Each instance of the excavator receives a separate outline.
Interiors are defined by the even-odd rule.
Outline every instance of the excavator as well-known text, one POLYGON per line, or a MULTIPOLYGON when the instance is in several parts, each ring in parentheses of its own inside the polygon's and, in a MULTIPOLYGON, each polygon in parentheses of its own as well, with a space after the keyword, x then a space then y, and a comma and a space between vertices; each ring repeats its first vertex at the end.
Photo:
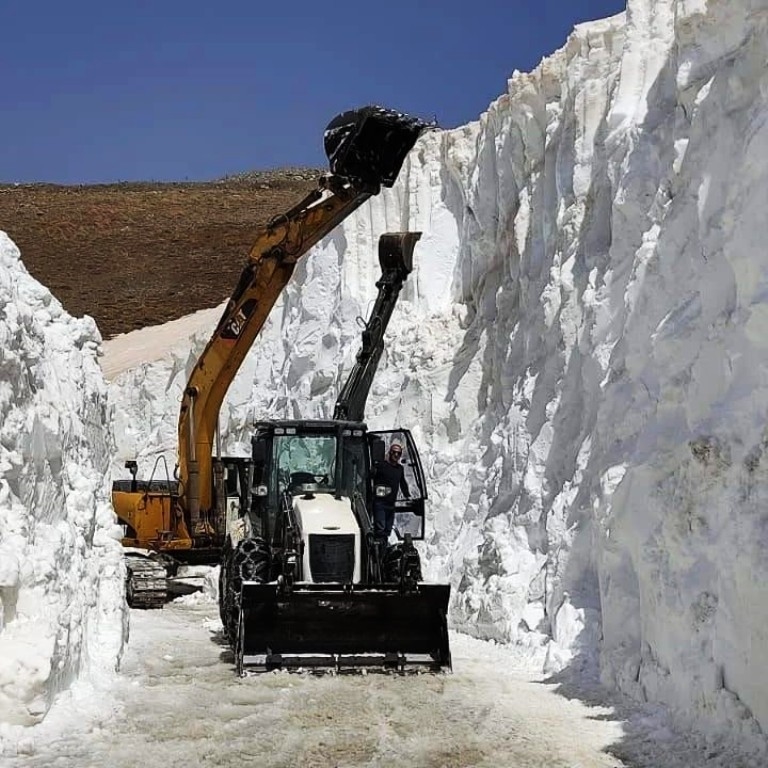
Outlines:
POLYGON ((332 420, 258 422, 252 440, 251 499, 241 518, 231 521, 220 572, 219 610, 239 674, 283 668, 317 668, 348 671, 360 668, 404 671, 416 669, 442 670, 451 666, 447 624, 449 585, 423 583, 419 554, 412 541, 424 539, 426 482, 415 442, 409 429, 370 431, 363 421, 365 405, 383 349, 383 336, 404 283, 412 268, 412 254, 420 232, 388 233, 379 239, 379 259, 382 271, 376 300, 362 334, 362 345, 352 369, 337 399, 332 420), (373 513, 377 498, 388 497, 392 491, 376 470, 385 461, 386 445, 401 446, 403 473, 408 494, 395 502, 394 543, 377 539, 373 513))

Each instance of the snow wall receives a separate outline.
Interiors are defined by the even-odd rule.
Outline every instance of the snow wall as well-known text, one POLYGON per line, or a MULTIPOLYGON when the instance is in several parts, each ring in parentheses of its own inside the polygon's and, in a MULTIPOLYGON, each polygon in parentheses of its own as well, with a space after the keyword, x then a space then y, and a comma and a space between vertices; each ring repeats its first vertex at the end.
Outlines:
POLYGON ((63 310, 59 302, 25 271, 18 250, 5 233, 0 232, 0 724, 29 725, 43 718, 55 694, 78 677, 115 669, 122 649, 125 618, 121 551, 109 494, 109 457, 113 447, 109 429, 107 388, 97 360, 100 337, 92 318, 74 319, 63 310))
MULTIPOLYGON (((423 448, 432 495, 426 572, 452 582, 451 622, 469 634, 541 648, 548 671, 599 656, 602 680, 640 699, 660 701, 703 732, 763 743, 760 728, 768 729, 768 318, 768 69, 768 3, 763 0, 630 0, 626 14, 577 27, 565 45, 530 74, 513 73, 506 92, 474 124, 424 136, 409 157, 397 185, 359 210, 303 260, 223 407, 226 451, 245 454, 254 418, 329 416, 340 383, 340 360, 348 371, 359 344, 358 316, 367 316, 375 293, 377 237, 384 231, 423 230, 415 255, 416 266, 391 324, 387 348, 368 408, 372 427, 409 426, 423 448)), ((184 381, 214 322, 163 360, 122 375, 115 384, 119 461, 138 456, 146 476, 160 452, 173 458, 177 410, 184 381)))

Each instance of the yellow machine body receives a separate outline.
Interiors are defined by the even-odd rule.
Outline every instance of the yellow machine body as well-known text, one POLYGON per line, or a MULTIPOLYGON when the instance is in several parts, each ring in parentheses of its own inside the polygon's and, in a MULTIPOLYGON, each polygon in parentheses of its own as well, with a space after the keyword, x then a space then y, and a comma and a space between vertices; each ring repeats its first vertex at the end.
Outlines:
POLYGON ((113 491, 112 500, 117 516, 125 528, 125 535, 122 541, 124 546, 155 550, 177 550, 190 549, 193 545, 178 502, 178 497, 165 492, 113 491))

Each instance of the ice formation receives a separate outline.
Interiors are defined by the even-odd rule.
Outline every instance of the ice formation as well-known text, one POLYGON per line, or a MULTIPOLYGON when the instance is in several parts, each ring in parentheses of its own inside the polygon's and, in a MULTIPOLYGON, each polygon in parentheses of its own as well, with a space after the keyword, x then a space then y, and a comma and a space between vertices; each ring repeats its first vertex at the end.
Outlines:
POLYGON ((109 496, 109 457, 111 446, 106 385, 97 360, 100 337, 91 318, 74 319, 65 313, 59 302, 24 270, 17 247, 0 231, 0 724, 33 724, 45 715, 56 693, 69 685, 74 678, 114 670, 122 649, 125 616, 122 580, 122 557, 109 496))
MULTIPOLYGON (((546 648, 548 669, 585 661, 597 650, 603 680, 641 699, 660 701, 710 736, 760 740, 768 724, 768 456, 768 332, 765 212, 768 208, 768 3, 763 0, 629 0, 626 14, 577 27, 565 45, 529 74, 514 73, 504 94, 474 124, 425 136, 412 153, 397 185, 358 211, 304 260, 226 402, 222 420, 228 452, 247 452, 249 426, 255 417, 327 415, 360 340, 356 317, 366 315, 374 294, 376 241, 384 231, 422 230, 415 268, 391 327, 389 343, 369 406, 370 425, 410 425, 424 450, 432 493, 427 575, 453 582, 452 623, 471 634, 546 648)), ((157 454, 174 450, 176 412, 184 379, 208 333, 199 331, 162 360, 123 374, 114 383, 120 462, 138 455, 147 474, 157 454)))

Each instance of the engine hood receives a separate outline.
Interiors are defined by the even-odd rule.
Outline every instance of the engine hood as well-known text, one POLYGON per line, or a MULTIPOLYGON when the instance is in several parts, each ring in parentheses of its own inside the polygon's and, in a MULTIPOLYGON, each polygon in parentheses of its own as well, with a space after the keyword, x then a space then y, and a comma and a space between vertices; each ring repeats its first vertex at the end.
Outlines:
POLYGON ((360 532, 348 497, 337 498, 327 493, 314 493, 295 497, 293 505, 295 515, 303 535, 314 534, 354 534, 360 532))

